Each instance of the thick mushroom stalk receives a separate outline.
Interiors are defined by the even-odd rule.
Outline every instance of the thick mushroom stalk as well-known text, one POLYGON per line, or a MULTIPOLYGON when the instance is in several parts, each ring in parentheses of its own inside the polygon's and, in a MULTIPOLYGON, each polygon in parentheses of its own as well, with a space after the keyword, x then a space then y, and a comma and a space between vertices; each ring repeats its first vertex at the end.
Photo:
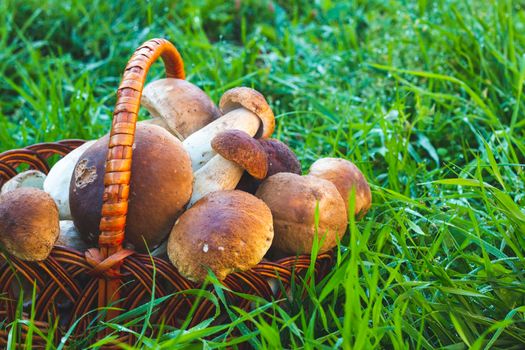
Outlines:
POLYGON ((244 171, 245 170, 254 177, 260 179, 265 177, 267 172, 267 156, 262 146, 248 134, 239 130, 230 130, 219 133, 211 142, 212 149, 218 153, 194 174, 193 192, 188 207, 192 206, 195 202, 209 193, 222 190, 231 190, 236 187, 244 171))
POLYGON ((60 233, 58 239, 55 244, 57 246, 63 246, 72 248, 80 252, 84 252, 92 246, 88 244, 82 239, 80 232, 74 225, 73 221, 69 220, 60 220, 60 233))
POLYGON ((217 153, 212 149, 210 141, 219 133, 228 130, 240 130, 246 132, 249 136, 253 136, 265 138, 270 136, 274 129, 275 123, 273 112, 262 94, 250 88, 244 87, 240 87, 229 90, 221 97, 220 106, 223 116, 197 131, 184 140, 183 145, 188 152, 192 161, 192 168, 194 172, 203 167, 217 153))
POLYGON ((255 135, 260 126, 260 120, 257 115, 244 108, 239 108, 219 118, 191 135, 183 141, 183 146, 190 156, 192 164, 192 168, 194 172, 199 170, 217 154, 211 146, 211 140, 222 131, 234 129, 241 130, 251 136, 255 135))
POLYGON ((243 168, 219 155, 216 155, 204 166, 194 173, 194 180, 192 196, 188 204, 188 208, 192 206, 196 202, 207 194, 213 192, 223 190, 230 190, 235 189, 244 171, 243 168))

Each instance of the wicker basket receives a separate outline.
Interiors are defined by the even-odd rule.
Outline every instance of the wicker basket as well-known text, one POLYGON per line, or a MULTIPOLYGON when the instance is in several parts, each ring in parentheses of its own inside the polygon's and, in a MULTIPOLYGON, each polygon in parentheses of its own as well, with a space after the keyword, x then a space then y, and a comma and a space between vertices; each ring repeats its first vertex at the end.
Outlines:
MULTIPOLYGON (((66 247, 56 246, 48 258, 41 262, 26 262, 11 256, 0 255, 0 320, 12 321, 29 317, 27 313, 17 314, 19 285, 36 283, 37 293, 34 308, 35 322, 43 332, 59 318, 54 337, 58 342, 66 331, 82 316, 74 334, 80 337, 97 313, 85 314, 92 310, 110 305, 119 307, 104 311, 104 318, 110 319, 118 315, 120 310, 130 310, 151 299, 153 285, 155 285, 154 296, 158 298, 174 293, 152 315, 151 323, 179 327, 191 308, 196 308, 190 324, 196 324, 212 316, 217 312, 216 307, 210 300, 197 298, 192 294, 185 295, 184 291, 201 287, 179 275, 175 267, 165 260, 133 252, 122 247, 126 218, 133 140, 142 91, 147 73, 151 65, 160 55, 163 59, 167 77, 184 78, 183 62, 176 48, 169 42, 163 39, 154 39, 146 42, 137 49, 127 64, 118 90, 106 166, 104 199, 100 229, 99 248, 90 249, 85 254, 66 247), (67 315, 62 311, 68 309, 67 315)), ((280 280, 285 288, 289 288, 297 276, 311 266, 310 256, 295 256, 272 262, 263 262, 249 271, 231 274, 222 283, 232 291, 259 296, 268 300, 282 297, 282 287, 273 292, 268 280, 275 278, 280 280)), ((82 144, 83 140, 67 140, 51 143, 42 143, 0 154, 0 185, 17 174, 20 165, 26 164, 45 173, 49 172, 48 158, 55 154, 63 156, 82 144)), ((332 264, 332 253, 325 253, 318 256, 315 263, 315 276, 322 279, 332 264)), ((227 293, 228 302, 246 310, 252 306, 250 302, 234 293, 227 293)), ((8 331, 0 329, 0 347, 7 342, 8 331)), ((36 347, 45 345, 36 337, 32 344, 36 347)), ((120 340, 131 342, 131 336, 125 333, 120 340)))

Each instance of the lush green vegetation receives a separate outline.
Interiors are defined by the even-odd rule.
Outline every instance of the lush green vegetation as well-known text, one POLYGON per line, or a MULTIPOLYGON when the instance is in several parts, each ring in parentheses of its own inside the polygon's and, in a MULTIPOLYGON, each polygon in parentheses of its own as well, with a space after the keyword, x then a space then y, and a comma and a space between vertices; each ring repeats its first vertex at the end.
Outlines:
MULTIPOLYGON (((254 86, 269 99, 279 120, 276 137, 292 145, 306 169, 315 159, 324 156, 344 157, 358 164, 373 185, 374 207, 364 220, 351 224, 335 268, 321 284, 297 286, 296 294, 306 288, 309 298, 289 300, 281 304, 261 302, 249 315, 230 308, 231 325, 193 328, 184 332, 170 331, 152 339, 143 337, 140 346, 147 348, 224 347, 232 332, 242 332, 244 341, 257 348, 349 348, 482 349, 489 348, 516 349, 525 347, 525 103, 522 93, 525 76, 525 12, 522 4, 510 0, 432 1, 245 1, 218 3, 211 1, 89 1, 68 0, 28 1, 4 0, 0 2, 0 150, 67 138, 96 138, 108 131, 119 76, 129 56, 140 43, 152 37, 164 37, 175 43, 184 57, 189 80, 205 89, 216 102, 227 88, 241 85, 254 86)), ((162 76, 160 63, 150 74, 150 80, 162 76)), ((147 309, 135 311, 139 321, 147 318, 147 309)))

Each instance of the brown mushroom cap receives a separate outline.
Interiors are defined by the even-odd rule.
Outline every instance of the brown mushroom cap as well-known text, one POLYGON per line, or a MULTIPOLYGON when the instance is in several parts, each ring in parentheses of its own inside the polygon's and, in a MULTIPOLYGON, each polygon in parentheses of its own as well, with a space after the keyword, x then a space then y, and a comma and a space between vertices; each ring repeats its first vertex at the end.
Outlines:
POLYGON ((319 248, 319 252, 324 252, 336 246, 337 242, 345 233, 347 226, 347 217, 343 200, 336 188, 333 184, 326 180, 310 176, 302 176, 290 173, 278 173, 266 179, 257 190, 256 196, 262 199, 271 210, 274 222, 275 235, 271 250, 274 255, 291 255, 307 253, 311 252, 316 232, 315 225, 315 217, 317 201, 319 206, 319 216, 318 237, 319 241, 323 240, 323 244, 319 248))
POLYGON ((226 159, 231 161, 237 164, 247 171, 251 175, 257 179, 261 179, 265 178, 268 170, 268 161, 266 153, 264 149, 259 142, 251 137, 246 132, 239 130, 227 130, 218 134, 212 139, 211 144, 212 148, 219 154, 226 159))
MULTIPOLYGON (((268 177, 281 172, 287 172, 301 175, 301 165, 297 157, 289 147, 281 141, 274 139, 259 139, 258 141, 265 151, 268 159, 268 169, 266 177, 268 177)), ((249 175, 251 174, 244 173, 237 187, 237 189, 254 194, 261 183, 262 182, 249 175)))
POLYGON ((50 195, 41 190, 33 188, 20 188, 9 192, 0 196, 0 245, 4 246, 7 252, 23 260, 30 261, 40 261, 45 259, 49 256, 54 244, 58 238, 60 230, 58 209, 54 201, 50 195))
POLYGON ((273 229, 271 212, 264 202, 251 195, 241 191, 232 190, 212 192, 198 201, 178 219, 168 239, 168 257, 181 274, 193 281, 204 281, 209 267, 219 279, 223 280, 229 274, 236 271, 244 271, 258 264, 270 247, 273 237, 273 229))
MULTIPOLYGON (((166 130, 154 125, 143 124, 137 126, 133 149, 128 209, 125 240, 133 245, 140 252, 146 252, 143 236, 150 249, 160 244, 168 235, 176 219, 182 212, 191 195, 193 178, 189 156, 178 139, 166 130)), ((70 191, 70 201, 71 211, 75 225, 87 242, 96 242, 99 234, 99 226, 101 217, 102 197, 104 189, 104 173, 108 142, 108 134, 90 147, 77 162, 71 182, 70 191)))
POLYGON ((259 140, 260 144, 262 145, 268 156, 268 168, 269 168, 267 176, 271 176, 278 173, 283 172, 288 172, 297 174, 301 174, 301 165, 297 157, 293 152, 287 145, 280 141, 275 139, 270 139, 266 140, 259 140))
POLYGON ((208 95, 197 86, 185 80, 173 78, 167 78, 154 81, 145 86, 142 96, 141 103, 153 116, 162 118, 172 132, 180 134, 184 138, 211 122, 220 116, 220 112, 208 95))
POLYGON ((267 138, 271 136, 275 128, 275 118, 273 112, 262 94, 256 90, 246 87, 238 87, 229 90, 224 93, 219 103, 220 110, 225 114, 233 110, 243 107, 257 115, 261 119, 262 125, 255 136, 257 138, 267 138))
POLYGON ((330 181, 335 185, 342 197, 348 211, 349 197, 353 187, 355 186, 355 215, 364 215, 370 208, 372 199, 370 187, 362 172, 351 162, 347 160, 338 158, 322 158, 311 164, 309 175, 315 176, 330 181))

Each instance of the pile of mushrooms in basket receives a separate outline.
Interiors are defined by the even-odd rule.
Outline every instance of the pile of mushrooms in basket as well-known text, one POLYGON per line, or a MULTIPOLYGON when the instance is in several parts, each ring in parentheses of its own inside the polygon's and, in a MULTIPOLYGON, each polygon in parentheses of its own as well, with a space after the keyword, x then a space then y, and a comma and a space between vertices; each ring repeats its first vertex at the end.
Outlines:
MULTIPOLYGON (((300 162, 287 145, 271 137, 275 127, 274 115, 264 96, 251 88, 240 87, 229 90, 220 98, 219 107, 198 87, 184 80, 169 78, 155 81, 145 87, 141 102, 154 118, 137 123, 133 154, 125 245, 129 249, 167 259, 189 280, 202 283, 210 270, 221 280, 232 272, 248 270, 264 259, 269 260, 311 252, 315 238, 319 240, 319 254, 335 247, 347 230, 349 204, 353 200, 355 211, 352 215, 362 216, 369 209, 371 202, 370 188, 364 176, 354 164, 344 159, 322 158, 313 163, 307 175, 302 175, 300 162)), ((68 246, 80 251, 96 246, 99 232, 109 135, 87 142, 57 162, 47 175, 33 170, 23 172, 3 185, 0 200, 0 243, 7 252, 23 260, 38 261, 46 259, 54 245, 68 246)))

